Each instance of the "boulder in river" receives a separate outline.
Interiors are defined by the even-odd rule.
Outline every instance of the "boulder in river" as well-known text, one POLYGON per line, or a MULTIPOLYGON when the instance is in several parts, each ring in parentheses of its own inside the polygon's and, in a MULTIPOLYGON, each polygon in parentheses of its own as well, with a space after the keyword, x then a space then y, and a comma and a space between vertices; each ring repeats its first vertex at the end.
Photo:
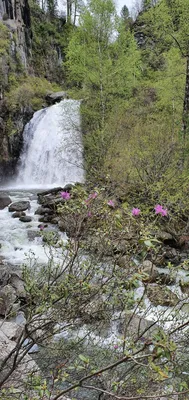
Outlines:
POLYGON ((19 218, 26 215, 25 212, 21 211, 19 211, 21 212, 17 211, 13 213, 12 216, 14 218, 19 218))
POLYGON ((17 211, 19 212, 24 211, 30 208, 30 202, 28 201, 18 201, 16 202, 15 202, 9 205, 9 211, 12 212, 17 211))
POLYGON ((32 221, 32 217, 28 216, 22 216, 18 219, 22 222, 31 222, 32 221))
POLYGON ((5 207, 9 206, 9 203, 10 205, 12 201, 11 200, 9 196, 5 195, 0 195, 0 210, 4 209, 5 207))

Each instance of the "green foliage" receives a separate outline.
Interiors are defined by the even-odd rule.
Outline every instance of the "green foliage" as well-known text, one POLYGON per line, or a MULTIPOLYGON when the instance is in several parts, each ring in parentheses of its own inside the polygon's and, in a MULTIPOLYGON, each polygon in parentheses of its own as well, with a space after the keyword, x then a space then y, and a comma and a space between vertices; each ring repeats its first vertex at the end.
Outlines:
POLYGON ((0 23, 0 55, 2 56, 7 54, 9 50, 10 42, 10 36, 8 28, 1 22, 0 23))
POLYGON ((14 111, 22 106, 23 107, 32 106, 33 110, 37 110, 41 108, 45 100, 45 96, 48 92, 55 91, 61 89, 56 84, 52 84, 45 79, 31 76, 21 76, 17 80, 15 75, 9 75, 9 86, 10 88, 7 94, 7 100, 8 104, 11 108, 12 111, 14 111))

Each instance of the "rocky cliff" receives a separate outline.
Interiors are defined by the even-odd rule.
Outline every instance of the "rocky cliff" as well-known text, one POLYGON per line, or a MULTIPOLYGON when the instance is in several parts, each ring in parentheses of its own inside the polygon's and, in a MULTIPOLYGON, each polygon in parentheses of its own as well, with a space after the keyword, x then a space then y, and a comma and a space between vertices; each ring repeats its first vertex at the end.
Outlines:
POLYGON ((45 105, 45 97, 47 93, 60 90, 62 86, 52 84, 52 82, 62 82, 62 64, 60 55, 62 52, 61 42, 65 21, 59 17, 55 17, 53 21, 49 19, 47 14, 42 10, 37 3, 33 2, 31 8, 27 0, 0 0, 0 184, 6 183, 8 179, 14 175, 17 161, 22 147, 22 135, 25 124, 29 121, 35 111, 41 108, 45 105))

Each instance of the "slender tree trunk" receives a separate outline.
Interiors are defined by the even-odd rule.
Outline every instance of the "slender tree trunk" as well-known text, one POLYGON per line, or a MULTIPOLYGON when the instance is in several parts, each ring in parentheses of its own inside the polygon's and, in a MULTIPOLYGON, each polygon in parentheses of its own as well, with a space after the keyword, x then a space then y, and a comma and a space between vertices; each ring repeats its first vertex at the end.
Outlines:
POLYGON ((187 56, 186 76, 185 93, 183 108, 183 134, 184 140, 185 142, 187 131, 188 131, 189 115, 189 56, 187 56))
POLYGON ((182 167, 184 166, 185 158, 185 150, 186 144, 187 134, 189 131, 189 55, 187 55, 186 72, 186 76, 185 93, 183 107, 183 124, 182 128, 183 134, 182 153, 182 167))
POLYGON ((72 9, 72 0, 67 0, 67 23, 71 23, 72 9))

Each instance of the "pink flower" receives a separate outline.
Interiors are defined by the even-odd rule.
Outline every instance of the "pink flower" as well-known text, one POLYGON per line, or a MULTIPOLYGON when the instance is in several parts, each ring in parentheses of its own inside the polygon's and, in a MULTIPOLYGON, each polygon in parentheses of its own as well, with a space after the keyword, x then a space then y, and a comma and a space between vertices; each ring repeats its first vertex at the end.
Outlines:
POLYGON ((95 192, 91 194, 90 194, 88 199, 94 199, 99 195, 97 194, 99 193, 95 192))
POLYGON ((61 192, 60 194, 63 199, 65 200, 69 200, 71 196, 70 197, 70 193, 66 192, 61 192))
POLYGON ((93 214, 89 211, 87 214, 88 217, 91 217, 92 215, 93 214))
POLYGON ((161 214, 163 216, 167 216, 167 209, 165 209, 160 205, 159 204, 154 207, 155 211, 155 214, 161 214))
POLYGON ((118 345, 114 345, 114 349, 118 349, 118 345))
POLYGON ((138 208, 133 208, 132 211, 132 216, 137 216, 140 214, 141 210, 138 208))
POLYGON ((86 206, 87 204, 87 207, 90 202, 90 200, 95 199, 98 195, 98 193, 96 192, 92 193, 91 193, 87 199, 85 200, 86 206))
POLYGON ((109 200, 107 203, 110 207, 114 208, 115 206, 115 204, 113 200, 109 200))

